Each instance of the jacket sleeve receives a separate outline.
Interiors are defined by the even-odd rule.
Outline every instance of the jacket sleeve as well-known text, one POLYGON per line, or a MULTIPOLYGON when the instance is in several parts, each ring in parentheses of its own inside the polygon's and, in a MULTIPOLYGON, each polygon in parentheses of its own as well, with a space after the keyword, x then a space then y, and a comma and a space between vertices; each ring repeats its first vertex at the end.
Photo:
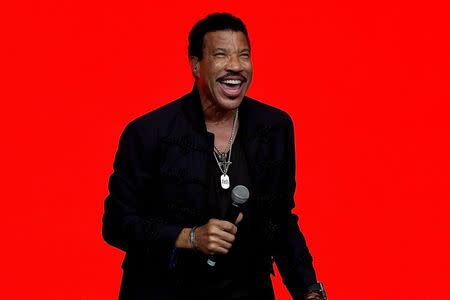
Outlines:
POLYGON ((295 205, 294 200, 294 194, 296 185, 295 178, 295 151, 294 134, 292 121, 289 117, 287 149, 286 157, 287 161, 287 173, 286 188, 285 206, 282 211, 283 216, 281 219, 278 244, 274 256, 275 261, 282 277, 283 281, 294 300, 303 299, 303 295, 307 287, 317 282, 315 271, 312 264, 312 257, 309 251, 304 237, 297 224, 298 218, 292 211, 295 205))
POLYGON ((164 219, 143 215, 143 209, 144 201, 154 201, 150 186, 155 179, 154 170, 157 165, 157 151, 158 147, 156 134, 149 134, 147 131, 144 139, 135 123, 131 122, 122 133, 113 166, 113 172, 109 181, 109 194, 105 200, 102 233, 105 242, 126 252, 131 247, 138 247, 163 246, 167 249, 173 248, 177 237, 182 229, 181 227, 165 223, 164 219))

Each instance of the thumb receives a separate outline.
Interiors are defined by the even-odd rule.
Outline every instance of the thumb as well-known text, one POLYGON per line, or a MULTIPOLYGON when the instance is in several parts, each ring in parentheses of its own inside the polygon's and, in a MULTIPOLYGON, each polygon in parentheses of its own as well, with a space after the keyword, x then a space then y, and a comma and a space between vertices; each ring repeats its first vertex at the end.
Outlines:
POLYGON ((243 218, 243 214, 240 212, 235 222, 235 225, 239 224, 242 220, 243 218))

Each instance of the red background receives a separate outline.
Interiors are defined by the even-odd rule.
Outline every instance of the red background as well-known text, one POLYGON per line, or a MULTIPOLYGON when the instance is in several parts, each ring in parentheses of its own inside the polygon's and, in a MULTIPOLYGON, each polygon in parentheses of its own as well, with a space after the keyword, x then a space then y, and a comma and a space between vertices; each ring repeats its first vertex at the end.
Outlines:
MULTIPOLYGON (((319 279, 325 282, 331 299, 450 299, 448 283, 450 262, 449 215, 450 150, 449 131, 450 28, 448 11, 442 2, 380 1, 277 1, 271 2, 227 1, 160 2, 144 1, 5 1, 1 5, 1 86, 1 162, 2 178, 1 259, 1 299, 116 299, 119 288, 123 253, 105 244, 101 237, 101 215, 119 135, 128 121, 188 92, 193 85, 186 54, 188 32, 195 21, 213 11, 229 11, 239 16, 247 23, 253 47, 254 79, 249 95, 288 111, 294 120, 296 132, 298 190, 296 196, 302 227, 313 254, 319 279)), ((277 276, 275 280, 278 299, 290 299, 277 276)))

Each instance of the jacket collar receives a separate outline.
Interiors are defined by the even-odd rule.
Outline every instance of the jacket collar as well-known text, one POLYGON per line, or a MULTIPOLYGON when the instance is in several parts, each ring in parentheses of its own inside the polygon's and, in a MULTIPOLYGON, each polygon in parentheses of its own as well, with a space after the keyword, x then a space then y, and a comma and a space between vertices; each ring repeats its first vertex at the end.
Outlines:
POLYGON ((190 93, 185 95, 182 99, 182 105, 183 109, 187 116, 189 121, 193 126, 195 130, 202 134, 206 134, 207 132, 206 124, 205 124, 203 112, 201 105, 200 96, 197 88, 194 82, 193 90, 190 93))

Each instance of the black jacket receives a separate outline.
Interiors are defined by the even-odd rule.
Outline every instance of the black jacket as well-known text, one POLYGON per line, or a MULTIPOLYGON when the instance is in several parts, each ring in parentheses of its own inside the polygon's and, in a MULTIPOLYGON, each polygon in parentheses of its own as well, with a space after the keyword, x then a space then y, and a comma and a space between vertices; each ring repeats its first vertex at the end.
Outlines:
MULTIPOLYGON (((123 263, 124 275, 123 281, 140 280, 144 279, 162 285, 171 284, 177 273, 178 265, 173 263, 174 243, 182 228, 203 225, 211 218, 211 208, 207 198, 208 168, 214 143, 213 135, 207 132, 197 90, 192 92, 175 101, 136 119, 127 125, 121 137, 114 163, 114 173, 110 176, 109 189, 110 193, 106 199, 103 220, 103 237, 109 244, 127 252, 123 263)), ((290 212, 294 206, 295 176, 295 157, 293 123, 289 116, 284 112, 245 96, 239 109, 241 142, 247 159, 252 189, 245 216, 246 221, 252 233, 250 238, 255 251, 250 260, 245 262, 254 274, 268 275, 272 270, 272 260, 276 262, 285 284, 295 299, 300 299, 305 287, 316 282, 311 256, 297 224, 298 217, 290 212)), ((131 287, 123 282, 121 292, 124 299, 144 299, 150 295, 128 296, 133 292, 131 287)), ((204 260, 201 254, 186 250, 190 253, 181 253, 181 258, 187 266, 198 258, 204 260)), ((177 261, 181 268, 183 262, 177 261)))

